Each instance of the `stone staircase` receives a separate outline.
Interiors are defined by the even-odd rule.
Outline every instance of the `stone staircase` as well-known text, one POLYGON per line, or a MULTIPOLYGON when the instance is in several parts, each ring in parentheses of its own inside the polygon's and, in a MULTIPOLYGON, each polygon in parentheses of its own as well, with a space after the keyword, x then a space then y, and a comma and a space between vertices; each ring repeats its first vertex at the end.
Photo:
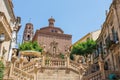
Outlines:
POLYGON ((31 74, 31 72, 34 72, 37 66, 38 69, 42 68, 49 69, 55 69, 53 70, 60 68, 58 69, 69 70, 75 72, 77 74, 79 74, 80 67, 81 65, 77 63, 73 62, 75 61, 71 61, 70 60, 69 65, 67 65, 68 63, 67 64, 66 60, 62 59, 53 59, 49 60, 45 60, 44 66, 42 65, 42 61, 38 60, 37 62, 35 61, 33 61, 22 66, 21 69, 20 69, 16 67, 14 67, 12 74, 13 78, 14 76, 20 80, 34 80, 34 75, 31 74))
POLYGON ((15 67, 12 73, 12 75, 18 78, 18 80, 34 80, 34 75, 32 75, 20 69, 15 67))
POLYGON ((61 76, 62 76, 60 80, 63 80, 67 79, 67 76, 69 77, 72 77, 68 80, 79 80, 79 75, 81 75, 80 72, 82 68, 83 70, 82 64, 75 63, 75 62, 70 60, 69 57, 69 56, 64 59, 56 58, 49 58, 49 59, 45 56, 44 55, 40 58, 33 58, 33 60, 30 60, 32 61, 26 63, 26 62, 23 56, 19 57, 21 58, 13 57, 11 62, 5 72, 7 73, 5 73, 6 77, 5 75, 4 80, 39 80, 41 78, 47 78, 45 76, 50 77, 48 79, 44 79, 47 80, 50 78, 51 78, 50 80, 55 80, 57 80, 54 77, 58 75, 59 73, 61 76), (54 79, 50 76, 48 75, 52 75, 53 77, 54 79), (64 75, 63 75, 60 74, 64 74, 64 75), (39 77, 42 76, 44 77, 39 77), (70 74, 68 75, 66 74, 70 74), (46 75, 44 76, 42 75, 46 75), (67 75, 65 76, 63 76, 65 75, 67 75), (76 79, 74 79, 75 77, 76 79), (50 73, 52 74, 49 74, 50 73), (39 75, 41 76, 38 76, 39 75), (77 78, 76 77, 77 75, 77 78))
POLYGON ((40 67, 45 68, 49 68, 53 69, 58 68, 64 69, 68 68, 73 71, 77 73, 79 73, 79 71, 81 67, 81 65, 77 63, 75 63, 75 62, 71 60, 69 64, 69 66, 67 66, 67 62, 63 59, 52 59, 50 60, 45 60, 45 62, 44 66, 43 66, 41 61, 36 62, 34 61, 29 63, 25 65, 21 68, 22 70, 29 73, 29 72, 33 72, 36 66, 39 66, 36 68, 42 68, 40 67))

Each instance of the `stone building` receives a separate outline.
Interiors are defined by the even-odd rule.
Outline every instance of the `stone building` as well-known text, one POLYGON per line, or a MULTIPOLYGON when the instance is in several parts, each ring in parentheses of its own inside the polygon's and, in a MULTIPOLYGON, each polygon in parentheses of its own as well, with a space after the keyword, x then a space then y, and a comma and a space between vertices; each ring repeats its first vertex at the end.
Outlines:
POLYGON ((34 28, 32 23, 27 23, 24 30, 23 37, 23 42, 32 41, 34 34, 34 28))
POLYGON ((12 53, 12 49, 15 48, 16 45, 17 33, 19 31, 20 27, 20 17, 18 17, 16 18, 13 11, 13 7, 12 0, 0 0, 0 58, 4 59, 4 63, 6 61, 11 61, 12 53))
MULTIPOLYGON (((94 31, 87 34, 77 41, 71 46, 73 46, 79 43, 85 42, 89 39, 91 39, 95 41, 96 41, 99 36, 99 35, 101 32, 100 28, 99 30, 94 31)), ((75 55, 74 56, 75 62, 80 62, 80 60, 84 61, 83 58, 83 56, 75 55)))
POLYGON ((114 74, 115 76, 114 75, 114 80, 116 80, 120 79, 120 13, 119 15, 120 11, 120 0, 113 0, 113 1, 109 9, 109 11, 106 15, 106 19, 104 23, 103 24, 100 35, 99 36, 97 40, 96 39, 97 43, 97 48, 95 53, 94 54, 94 63, 90 65, 92 66, 92 67, 88 69, 88 73, 85 74, 87 75, 85 75, 83 80, 97 80, 95 79, 106 80, 111 78, 109 76, 114 74), (96 66, 97 66, 99 65, 99 66, 97 69, 96 66), (92 75, 89 75, 90 74, 92 75))
POLYGON ((100 28, 99 30, 98 30, 91 32, 90 32, 81 38, 73 44, 73 46, 77 44, 77 43, 81 43, 87 41, 88 39, 92 39, 92 40, 96 41, 99 36, 99 35, 101 32, 100 28))
POLYGON ((96 58, 98 55, 99 54, 103 54, 103 56, 105 63, 105 68, 105 69, 109 70, 118 71, 120 70, 119 64, 120 66, 119 60, 120 62, 120 56, 119 52, 120 50, 119 46, 120 40, 120 20, 119 22, 120 17, 119 13, 120 11, 120 7, 119 9, 120 5, 120 1, 118 0, 113 0, 113 2, 110 7, 109 11, 107 15, 106 20, 103 24, 102 30, 100 35, 98 39, 97 40, 97 45, 98 43, 97 48, 98 46, 97 51, 95 55, 96 58), (108 66, 106 66, 106 65, 110 65, 108 66))
POLYGON ((47 51, 49 53, 54 55, 55 54, 61 54, 59 53, 64 54, 65 54, 65 50, 71 46, 72 42, 72 35, 64 34, 64 31, 63 30, 59 28, 54 26, 55 19, 51 17, 48 21, 49 21, 49 25, 45 27, 41 28, 39 29, 41 30, 37 30, 34 36, 33 41, 36 41, 40 44, 38 45, 45 46, 45 48, 47 51))
MULTIPOLYGON (((49 26, 41 28, 40 30, 37 30, 33 38, 33 41, 37 41, 40 45, 41 46, 43 47, 43 51, 41 52, 36 51, 32 50, 19 51, 20 54, 19 57, 17 55, 13 55, 12 58, 11 64, 9 65, 5 72, 5 75, 3 80, 81 80, 83 71, 84 71, 84 67, 86 67, 86 65, 80 64, 75 62, 71 60, 70 59, 70 51, 69 47, 71 46, 71 42, 72 36, 64 33, 60 28, 56 27, 54 27, 54 22, 56 21, 52 18, 50 18, 49 21, 49 26), (61 58, 59 54, 62 53, 64 56, 64 58, 61 58), (32 59, 31 60, 27 60, 26 57, 32 57, 32 59)), ((23 42, 30 41, 31 41, 32 36, 27 36, 30 35, 29 31, 29 29, 31 33, 33 29, 33 26, 29 23, 28 23, 24 31, 25 36, 24 34, 23 42)), ((14 51, 13 54, 17 54, 17 51, 14 51)), ((33 34, 32 32, 31 34, 33 34)))

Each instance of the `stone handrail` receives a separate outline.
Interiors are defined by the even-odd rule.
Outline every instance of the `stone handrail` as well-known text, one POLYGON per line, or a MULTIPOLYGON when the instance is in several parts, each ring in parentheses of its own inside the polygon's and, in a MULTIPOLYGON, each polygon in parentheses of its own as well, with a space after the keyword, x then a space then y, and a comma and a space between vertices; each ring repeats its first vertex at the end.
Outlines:
POLYGON ((79 64, 74 62, 75 61, 70 60, 70 68, 74 70, 79 72, 80 66, 79 64))
POLYGON ((39 67, 41 67, 42 62, 40 60, 37 62, 35 61, 27 63, 28 64, 23 65, 23 67, 21 68, 23 71, 30 72, 34 71, 36 65, 39 67))
POLYGON ((101 80, 101 77, 102 75, 100 71, 97 71, 95 72, 83 77, 83 80, 99 80, 97 79, 101 80))
POLYGON ((17 76, 19 79, 20 80, 34 80, 34 76, 27 73, 23 71, 22 70, 15 67, 13 70, 12 74, 13 76, 17 76))
POLYGON ((65 60, 59 59, 49 59, 51 60, 47 59, 45 61, 45 67, 65 67, 65 60))
POLYGON ((35 62, 31 62, 25 65, 23 65, 22 70, 28 72, 33 71, 35 67, 36 62, 35 64, 35 62))
POLYGON ((15 67, 19 68, 19 62, 15 62, 15 67))

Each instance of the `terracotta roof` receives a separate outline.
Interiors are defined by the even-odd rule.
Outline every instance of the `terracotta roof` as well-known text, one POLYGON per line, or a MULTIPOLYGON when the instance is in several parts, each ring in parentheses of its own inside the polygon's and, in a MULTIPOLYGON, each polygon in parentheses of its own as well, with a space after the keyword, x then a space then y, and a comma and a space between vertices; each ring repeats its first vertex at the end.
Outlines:
POLYGON ((50 29, 57 29, 63 33, 65 32, 60 28, 58 27, 51 27, 48 26, 40 28, 40 30, 48 29, 52 28, 50 29))

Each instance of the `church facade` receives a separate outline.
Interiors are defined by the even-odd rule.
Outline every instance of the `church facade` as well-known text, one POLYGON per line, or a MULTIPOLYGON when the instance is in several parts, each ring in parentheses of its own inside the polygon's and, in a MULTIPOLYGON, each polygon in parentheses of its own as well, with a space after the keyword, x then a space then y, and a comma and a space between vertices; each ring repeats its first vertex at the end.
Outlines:
POLYGON ((72 35, 64 34, 64 31, 58 27, 55 27, 54 25, 55 19, 51 17, 48 21, 49 21, 49 25, 45 27, 41 28, 39 28, 41 29, 36 31, 34 36, 33 41, 37 41, 41 47, 42 46, 45 47, 46 51, 52 55, 55 55, 53 54, 57 55, 61 54, 65 54, 65 51, 71 46, 72 42, 72 35))

